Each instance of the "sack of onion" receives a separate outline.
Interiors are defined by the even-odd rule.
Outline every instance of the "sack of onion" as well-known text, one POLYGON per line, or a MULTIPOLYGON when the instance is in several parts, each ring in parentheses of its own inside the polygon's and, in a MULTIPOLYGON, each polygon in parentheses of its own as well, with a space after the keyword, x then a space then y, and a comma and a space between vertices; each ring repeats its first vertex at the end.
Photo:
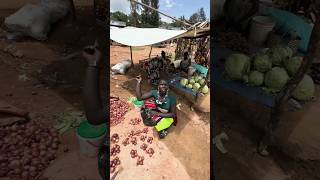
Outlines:
POLYGON ((17 123, 10 126, 0 127, 0 134, 2 135, 0 141, 0 177, 6 177, 18 179, 31 179, 35 177, 40 174, 43 170, 47 168, 50 162, 56 158, 58 148, 60 143, 59 139, 59 135, 56 129, 52 128, 36 122, 31 121, 24 123, 17 123))

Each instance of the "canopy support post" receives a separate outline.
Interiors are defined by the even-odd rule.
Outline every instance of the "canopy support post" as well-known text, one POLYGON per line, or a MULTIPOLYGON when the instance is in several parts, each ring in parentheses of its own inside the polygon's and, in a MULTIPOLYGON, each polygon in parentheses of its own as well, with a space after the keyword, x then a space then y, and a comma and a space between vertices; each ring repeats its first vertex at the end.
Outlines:
POLYGON ((149 58, 150 60, 151 56, 153 46, 151 44, 151 48, 149 54, 149 58))
POLYGON ((132 55, 132 46, 130 46, 130 50, 131 58, 131 63, 133 67, 134 65, 132 55))

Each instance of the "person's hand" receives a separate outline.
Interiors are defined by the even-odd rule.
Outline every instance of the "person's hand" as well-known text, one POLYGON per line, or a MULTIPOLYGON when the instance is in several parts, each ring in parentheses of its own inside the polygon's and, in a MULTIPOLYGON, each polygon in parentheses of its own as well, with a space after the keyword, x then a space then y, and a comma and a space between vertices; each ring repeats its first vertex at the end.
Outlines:
POLYGON ((88 46, 84 48, 82 53, 84 58, 85 58, 89 66, 98 66, 96 65, 100 62, 102 55, 98 48, 99 46, 98 42, 96 40, 94 44, 95 45, 89 46, 88 46))
POLYGON ((141 75, 140 75, 136 77, 137 82, 140 83, 141 83, 142 79, 141 75))

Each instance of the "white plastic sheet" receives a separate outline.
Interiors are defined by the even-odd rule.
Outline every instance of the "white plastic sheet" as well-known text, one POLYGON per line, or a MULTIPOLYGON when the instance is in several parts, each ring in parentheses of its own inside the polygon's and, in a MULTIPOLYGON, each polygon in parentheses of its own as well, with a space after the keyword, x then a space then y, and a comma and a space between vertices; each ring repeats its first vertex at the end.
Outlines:
POLYGON ((185 30, 171 30, 156 28, 142 28, 128 27, 122 28, 114 27, 110 27, 110 39, 118 43, 129 46, 144 46, 156 44, 164 41, 169 40, 186 32, 185 30))

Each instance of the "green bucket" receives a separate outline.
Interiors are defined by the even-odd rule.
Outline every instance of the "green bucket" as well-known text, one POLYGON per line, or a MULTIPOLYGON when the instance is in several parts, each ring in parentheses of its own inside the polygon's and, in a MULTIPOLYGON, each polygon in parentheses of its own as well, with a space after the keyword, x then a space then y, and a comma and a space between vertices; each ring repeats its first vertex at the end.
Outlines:
POLYGON ((81 154, 85 155, 89 157, 93 157, 97 156, 99 149, 102 145, 105 139, 107 132, 107 128, 106 124, 98 125, 92 125, 86 121, 81 123, 79 127, 77 129, 77 136, 79 141, 80 149, 81 154))

